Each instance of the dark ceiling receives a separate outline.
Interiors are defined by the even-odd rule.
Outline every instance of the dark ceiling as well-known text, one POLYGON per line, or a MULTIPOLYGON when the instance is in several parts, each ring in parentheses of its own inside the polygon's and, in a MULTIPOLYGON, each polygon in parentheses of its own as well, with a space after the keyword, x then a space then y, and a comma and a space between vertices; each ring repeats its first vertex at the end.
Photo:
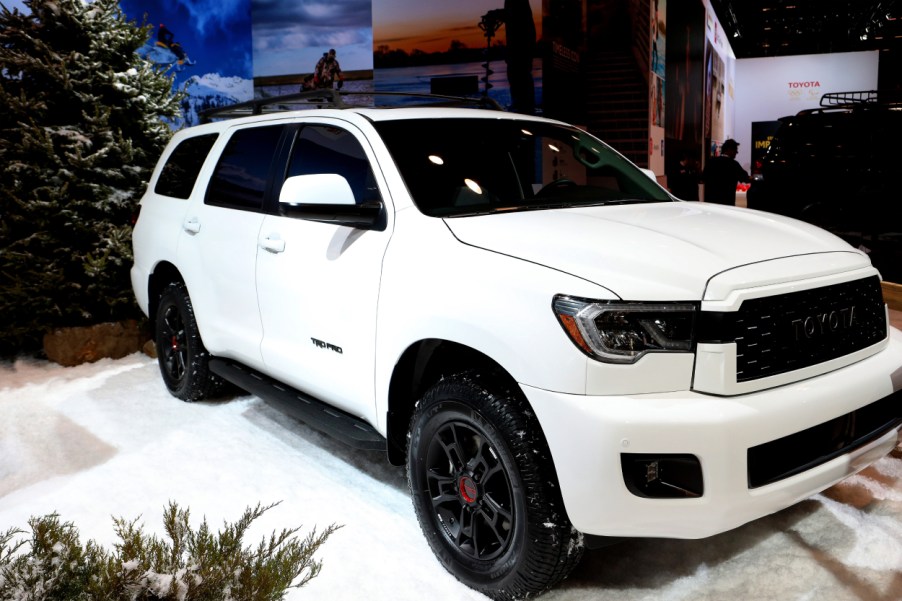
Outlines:
MULTIPOLYGON (((897 52, 902 45, 902 0, 710 0, 737 58, 744 58, 873 50, 891 50, 897 52)), ((671 0, 674 6, 681 0, 671 0)))

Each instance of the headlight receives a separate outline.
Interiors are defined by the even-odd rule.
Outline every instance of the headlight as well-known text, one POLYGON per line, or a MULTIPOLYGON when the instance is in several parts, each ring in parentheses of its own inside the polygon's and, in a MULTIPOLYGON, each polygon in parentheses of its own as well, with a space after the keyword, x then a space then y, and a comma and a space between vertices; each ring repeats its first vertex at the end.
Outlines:
POLYGON ((561 295, 557 295, 553 302, 553 309, 564 329, 576 345, 586 354, 601 361, 617 363, 633 363, 647 352, 692 352, 694 321, 698 307, 697 303, 644 303, 593 301, 561 295))

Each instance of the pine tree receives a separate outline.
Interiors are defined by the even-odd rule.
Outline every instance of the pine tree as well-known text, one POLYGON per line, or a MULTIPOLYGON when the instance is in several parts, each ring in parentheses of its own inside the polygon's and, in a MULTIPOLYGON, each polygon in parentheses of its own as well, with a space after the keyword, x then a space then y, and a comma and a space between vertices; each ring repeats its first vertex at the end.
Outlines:
POLYGON ((93 324, 137 315, 129 283, 131 220, 150 173, 171 132, 163 119, 178 115, 178 99, 172 94, 172 80, 135 53, 149 38, 150 28, 126 20, 116 0, 25 0, 30 15, 0 5, 0 107, 0 212, 0 356, 38 348, 43 333, 55 327, 93 324))

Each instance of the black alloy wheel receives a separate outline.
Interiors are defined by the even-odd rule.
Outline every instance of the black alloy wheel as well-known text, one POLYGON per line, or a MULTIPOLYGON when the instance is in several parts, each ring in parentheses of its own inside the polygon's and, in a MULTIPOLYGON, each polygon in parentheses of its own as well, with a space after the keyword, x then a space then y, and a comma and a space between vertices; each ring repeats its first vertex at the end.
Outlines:
POLYGON ((166 373, 167 380, 177 383, 182 381, 186 373, 188 358, 188 348, 184 322, 181 313, 175 304, 169 304, 161 314, 160 336, 161 342, 158 349, 161 369, 166 373))
POLYGON ((433 510, 448 544, 455 546, 461 554, 475 560, 494 560, 509 548, 513 535, 514 509, 514 496, 508 476, 497 452, 476 425, 460 421, 451 421, 440 427, 429 443, 426 462, 426 476, 433 510))

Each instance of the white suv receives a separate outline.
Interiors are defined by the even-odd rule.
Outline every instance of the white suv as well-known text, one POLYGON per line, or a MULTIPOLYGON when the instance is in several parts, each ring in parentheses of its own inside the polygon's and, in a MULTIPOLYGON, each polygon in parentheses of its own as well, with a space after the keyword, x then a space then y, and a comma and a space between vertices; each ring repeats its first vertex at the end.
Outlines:
POLYGON ((864 255, 829 233, 789 218, 737 208, 678 201, 606 144, 565 123, 495 111, 434 107, 295 111, 254 116, 193 127, 175 134, 152 176, 134 233, 133 287, 139 304, 153 322, 163 380, 174 396, 191 401, 211 395, 224 380, 283 407, 332 436, 364 449, 385 449, 392 464, 406 464, 413 504, 422 529, 440 561, 461 581, 495 598, 515 598, 544 590, 569 574, 586 548, 616 537, 704 537, 728 530, 804 499, 875 461, 896 446, 902 417, 902 333, 889 327, 878 274, 864 255))

